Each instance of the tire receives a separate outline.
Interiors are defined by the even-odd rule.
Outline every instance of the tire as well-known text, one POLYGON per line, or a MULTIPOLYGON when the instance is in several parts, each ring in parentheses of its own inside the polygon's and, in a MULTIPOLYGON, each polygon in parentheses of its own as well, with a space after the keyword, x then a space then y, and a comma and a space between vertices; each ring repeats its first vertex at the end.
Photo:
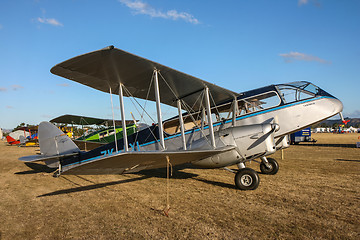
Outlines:
POLYGON ((268 162, 268 165, 269 163, 271 167, 269 168, 263 163, 260 164, 260 169, 263 174, 274 175, 278 172, 279 168, 279 164, 278 163, 275 159, 271 158, 267 158, 268 162))
POLYGON ((238 189, 245 190, 254 190, 259 186, 260 180, 258 173, 252 169, 248 168, 243 168, 245 169, 241 169, 236 173, 235 178, 235 184, 238 189))

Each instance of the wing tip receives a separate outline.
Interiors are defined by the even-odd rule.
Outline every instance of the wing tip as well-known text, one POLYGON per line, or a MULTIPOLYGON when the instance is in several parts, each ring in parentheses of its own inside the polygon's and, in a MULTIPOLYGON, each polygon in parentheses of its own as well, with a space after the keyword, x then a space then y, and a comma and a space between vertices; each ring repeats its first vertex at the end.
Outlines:
POLYGON ((100 50, 111 50, 115 48, 113 45, 110 45, 106 47, 100 50))

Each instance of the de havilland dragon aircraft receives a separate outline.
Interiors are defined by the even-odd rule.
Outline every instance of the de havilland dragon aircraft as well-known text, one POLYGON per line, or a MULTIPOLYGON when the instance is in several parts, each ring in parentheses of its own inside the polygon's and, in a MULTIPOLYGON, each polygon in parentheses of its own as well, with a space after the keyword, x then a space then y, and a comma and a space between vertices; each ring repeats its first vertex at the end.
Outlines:
POLYGON ((119 95, 121 118, 125 120, 124 96, 134 99, 142 99, 155 102, 158 123, 133 134, 127 134, 125 121, 123 121, 123 138, 87 152, 80 151, 73 141, 51 123, 42 121, 39 126, 39 139, 41 155, 23 157, 19 159, 26 162, 44 161, 49 167, 59 168, 54 175, 120 174, 131 173, 146 169, 165 168, 170 163, 174 165, 189 163, 201 168, 223 168, 235 174, 235 186, 243 190, 252 190, 258 187, 260 179, 256 171, 245 166, 248 161, 259 159, 261 173, 267 174, 277 174, 279 167, 277 160, 267 157, 276 151, 289 146, 288 134, 292 133, 342 112, 343 105, 340 100, 310 82, 303 81, 272 85, 240 93, 226 89, 157 63, 110 46, 105 48, 75 57, 56 65, 51 69, 52 73, 107 93, 119 95), (163 122, 161 108, 162 104, 177 108, 179 115, 163 122), (238 165, 238 171, 226 167, 238 165))

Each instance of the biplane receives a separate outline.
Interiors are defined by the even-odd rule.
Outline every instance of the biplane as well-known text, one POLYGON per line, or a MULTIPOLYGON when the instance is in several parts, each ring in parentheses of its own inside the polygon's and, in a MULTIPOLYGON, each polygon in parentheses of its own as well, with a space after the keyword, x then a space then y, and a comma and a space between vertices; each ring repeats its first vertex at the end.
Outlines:
POLYGON ((36 126, 32 126, 34 127, 20 127, 11 132, 6 138, 8 145, 25 146, 32 146, 37 145, 38 141, 37 129, 38 127, 36 126))
MULTIPOLYGON (((119 96, 121 119, 125 119, 124 97, 155 102, 157 123, 133 134, 128 135, 126 130, 123 133, 124 137, 113 142, 87 152, 80 151, 73 142, 51 123, 42 121, 39 126, 40 155, 23 157, 19 159, 26 162, 43 161, 49 166, 59 168, 55 175, 118 174, 131 173, 146 169, 162 168, 170 164, 175 165, 189 163, 201 168, 223 168, 235 174, 235 186, 243 190, 252 190, 257 188, 260 180, 257 172, 245 166, 248 161, 259 159, 261 173, 276 174, 279 168, 278 162, 268 156, 278 150, 289 146, 288 134, 292 133, 342 112, 343 105, 340 100, 310 82, 303 81, 272 85, 240 93, 220 87, 216 85, 111 46, 103 49, 77 56, 54 66, 50 71, 54 74, 69 79, 101 91, 119 96), (176 108, 179 116, 163 121, 161 108, 164 104, 176 108), (237 171, 227 167, 237 165, 237 171)), ((126 121, 122 121, 124 130, 126 121)))
MULTIPOLYGON (((67 114, 55 118, 50 120, 50 123, 71 125, 74 130, 74 126, 81 126, 82 134, 73 140, 80 149, 89 150, 111 142, 115 141, 115 132, 117 139, 121 139, 123 136, 122 124, 121 120, 103 119, 99 118, 67 114), (95 125, 95 128, 88 128, 95 125), (110 125, 116 125, 114 127, 110 125)), ((128 135, 130 135, 137 131, 137 126, 139 125, 136 120, 126 120, 126 127, 128 135)))

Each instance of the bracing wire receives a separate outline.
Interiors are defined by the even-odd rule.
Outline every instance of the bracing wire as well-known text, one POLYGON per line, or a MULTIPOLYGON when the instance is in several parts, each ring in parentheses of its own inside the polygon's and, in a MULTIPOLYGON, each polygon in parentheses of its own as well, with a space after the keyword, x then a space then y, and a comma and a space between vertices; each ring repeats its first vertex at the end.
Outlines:
POLYGON ((193 110, 193 108, 197 102, 198 101, 200 100, 201 101, 199 105, 203 105, 202 104, 204 97, 204 92, 201 92, 197 99, 193 105, 193 107, 190 107, 185 101, 181 100, 182 106, 184 106, 184 110, 188 112, 189 113, 188 115, 191 119, 196 127, 195 128, 199 129, 199 130, 202 134, 208 143, 210 144, 210 140, 206 137, 206 135, 201 127, 197 125, 196 119, 194 117, 195 114, 201 112, 197 111, 197 112, 193 110))
MULTIPOLYGON (((154 122, 155 122, 153 118, 148 114, 145 108, 145 106, 143 107, 136 99, 126 87, 124 87, 124 89, 131 98, 130 99, 133 104, 135 107, 137 111, 141 116, 141 119, 139 120, 144 120, 145 122, 144 116, 143 118, 143 113, 144 113, 146 113, 147 116, 154 122), (133 100, 138 104, 143 111, 144 112, 142 113, 140 113, 140 112, 134 103, 133 100)), ((156 140, 160 140, 156 138, 155 134, 151 131, 150 131, 153 136, 156 140)), ((136 134, 135 143, 137 140, 138 134, 137 136, 136 134)), ((147 102, 147 99, 146 100, 147 102)))
MULTIPOLYGON (((188 116, 185 117, 190 117, 194 124, 196 128, 200 130, 207 142, 211 142, 210 141, 206 136, 203 130, 197 123, 197 120, 193 117, 198 113, 199 115, 200 111, 195 111, 194 108, 197 104, 201 107, 203 104, 204 96, 204 92, 202 91, 197 98, 193 105, 191 106, 185 102, 186 101, 181 100, 181 104, 184 110, 188 112, 188 116)), ((145 120, 143 115, 147 115, 151 121, 156 122, 146 110, 146 107, 148 100, 152 84, 153 84, 154 78, 154 73, 153 73, 148 89, 144 105, 143 107, 138 101, 124 85, 124 89, 127 95, 130 96, 130 99, 136 110, 140 115, 141 120, 145 120), (135 106, 137 105, 141 108, 142 112, 135 106)), ((169 89, 175 97, 177 99, 179 98, 178 97, 175 92, 163 76, 160 71, 158 73, 169 89)), ((158 140, 155 135, 152 131, 150 131, 153 136, 156 140, 158 140)), ((215 103, 213 98, 210 93, 210 95, 213 102, 214 103, 215 103)), ((216 108, 217 114, 218 113, 219 113, 218 109, 216 108)), ((216 104, 214 104, 215 106, 216 107, 216 104)))
MULTIPOLYGON (((137 100, 125 86, 124 87, 125 91, 129 97, 130 96, 131 96, 130 100, 131 100, 135 107, 137 111, 140 115, 141 119, 145 120, 144 119, 144 114, 146 114, 154 123, 155 121, 151 116, 146 110, 146 103, 148 102, 148 98, 150 93, 150 91, 153 81, 154 77, 154 73, 153 73, 149 86, 144 106, 141 105, 137 100), (131 99, 133 99, 143 111, 141 114, 140 112, 136 106, 131 99)), ((150 131, 153 137, 157 140, 159 140, 152 131, 150 131)), ((137 139, 138 135, 136 135, 135 142, 137 139)))

